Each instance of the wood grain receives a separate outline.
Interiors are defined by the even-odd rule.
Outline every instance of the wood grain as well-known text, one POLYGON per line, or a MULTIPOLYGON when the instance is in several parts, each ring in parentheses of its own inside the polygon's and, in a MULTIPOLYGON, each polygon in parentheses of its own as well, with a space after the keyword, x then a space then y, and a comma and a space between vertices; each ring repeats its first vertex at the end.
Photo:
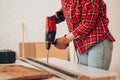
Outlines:
MULTIPOLYGON (((47 51, 45 47, 45 42, 25 42, 24 45, 24 49, 22 48, 22 44, 24 43, 19 43, 19 45, 20 57, 23 57, 23 51, 24 53, 24 57, 28 57, 39 58, 45 58, 46 56, 47 51)), ((50 57, 54 57, 59 58, 65 60, 69 60, 69 55, 68 48, 66 49, 61 50, 56 48, 56 47, 53 46, 55 45, 51 45, 50 52, 49 50, 49 55, 50 57)))
POLYGON ((49 78, 53 76, 54 75, 48 72, 42 71, 41 71, 28 67, 27 67, 20 65, 8 65, 6 66, 0 66, 0 80, 25 80, 40 79, 44 79, 49 78))

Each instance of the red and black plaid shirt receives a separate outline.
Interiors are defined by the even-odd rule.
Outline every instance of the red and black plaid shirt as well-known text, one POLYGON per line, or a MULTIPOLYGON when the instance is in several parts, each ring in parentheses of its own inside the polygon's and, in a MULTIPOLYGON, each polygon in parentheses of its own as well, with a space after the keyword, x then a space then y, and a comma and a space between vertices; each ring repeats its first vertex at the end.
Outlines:
POLYGON ((107 17, 106 16, 106 5, 103 0, 61 0, 63 12, 69 29, 69 31, 73 33, 74 37, 76 37, 73 42, 74 42, 75 48, 77 50, 81 53, 83 54, 92 46, 96 43, 102 40, 108 40, 115 41, 113 37, 109 31, 108 27, 108 23, 109 21, 107 17))

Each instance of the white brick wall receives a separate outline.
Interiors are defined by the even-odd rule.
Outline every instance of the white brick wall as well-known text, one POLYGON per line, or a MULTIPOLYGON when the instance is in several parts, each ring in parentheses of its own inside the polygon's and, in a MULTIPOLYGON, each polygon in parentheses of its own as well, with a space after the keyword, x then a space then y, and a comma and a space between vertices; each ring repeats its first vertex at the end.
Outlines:
POLYGON ((116 40, 114 43, 114 47, 113 52, 112 61, 111 65, 110 70, 113 71, 119 72, 120 75, 120 68, 119 70, 120 62, 120 30, 119 32, 120 28, 119 25, 120 27, 120 8, 119 10, 120 4, 119 5, 120 1, 120 0, 103 0, 107 2, 108 16, 110 20, 109 27, 109 28, 116 40))
MULTIPOLYGON (((60 6, 60 1, 54 0, 56 1, 42 0, 0 0, 0 49, 12 49, 16 51, 18 54, 18 44, 22 39, 22 35, 21 26, 23 21, 25 24, 25 42, 35 42, 44 41, 45 31, 45 20, 46 16, 54 15, 55 11, 59 10, 60 6)), ((57 36, 63 35, 62 34, 67 30, 64 31, 62 30, 68 27, 63 26, 64 24, 65 23, 58 25, 58 29, 59 27, 61 31, 59 31, 57 32, 61 34, 57 36), (61 27, 62 26, 64 27, 61 27), (61 32, 62 31, 64 32, 61 32)))
MULTIPOLYGON (((45 17, 54 14, 60 7, 60 0, 0 0, 0 49, 10 49, 15 50, 18 54, 19 50, 18 45, 21 40, 22 36, 21 27, 22 22, 26 23, 25 24, 25 42, 35 42, 44 41, 45 37, 45 17)), ((119 51, 120 47, 120 26, 119 28, 120 22, 119 22, 120 17, 119 6, 120 8, 119 2, 120 4, 120 0, 103 0, 107 2, 108 10, 108 14, 110 21, 109 27, 112 33, 115 37, 116 38, 116 42, 114 44, 114 48, 112 61, 110 70, 113 71, 119 72, 120 74, 120 69, 117 67, 120 66, 119 60, 120 62, 120 49, 119 51)), ((64 23, 57 25, 58 27, 57 33, 57 37, 64 35, 66 32, 67 34, 67 28, 65 23, 64 23)))

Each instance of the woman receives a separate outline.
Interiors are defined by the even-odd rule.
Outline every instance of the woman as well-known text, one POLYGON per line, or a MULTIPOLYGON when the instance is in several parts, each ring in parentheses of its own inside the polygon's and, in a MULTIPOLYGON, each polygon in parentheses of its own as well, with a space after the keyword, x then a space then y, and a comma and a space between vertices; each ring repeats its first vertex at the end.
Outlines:
POLYGON ((94 67, 103 69, 108 70, 110 65, 112 52, 113 47, 113 43, 115 40, 111 34, 108 28, 108 25, 109 21, 107 17, 106 9, 106 5, 104 1, 102 0, 61 0, 62 7, 60 11, 63 11, 64 16, 70 33, 66 35, 62 36, 64 37, 58 38, 56 40, 56 48, 60 49, 64 49, 68 46, 69 42, 73 41, 77 54, 78 58, 78 63, 85 65, 94 67))

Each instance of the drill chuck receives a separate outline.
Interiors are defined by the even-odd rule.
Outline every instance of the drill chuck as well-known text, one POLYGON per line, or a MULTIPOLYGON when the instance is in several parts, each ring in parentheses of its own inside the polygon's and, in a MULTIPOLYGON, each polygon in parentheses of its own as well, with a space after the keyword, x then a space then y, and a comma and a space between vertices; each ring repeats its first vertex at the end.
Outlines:
POLYGON ((51 44, 50 43, 46 43, 46 49, 49 50, 51 46, 51 44))

